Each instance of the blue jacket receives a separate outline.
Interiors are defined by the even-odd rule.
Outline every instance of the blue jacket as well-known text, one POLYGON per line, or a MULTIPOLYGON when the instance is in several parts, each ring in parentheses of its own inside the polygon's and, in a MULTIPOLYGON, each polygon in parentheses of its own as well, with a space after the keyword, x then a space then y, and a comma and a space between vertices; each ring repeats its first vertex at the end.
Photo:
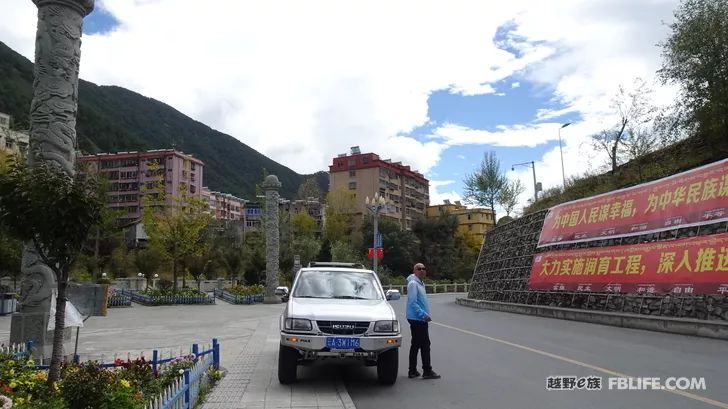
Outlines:
POLYGON ((425 321, 425 317, 430 315, 430 309, 424 284, 415 274, 411 274, 407 279, 407 307, 406 316, 408 320, 412 320, 425 321))

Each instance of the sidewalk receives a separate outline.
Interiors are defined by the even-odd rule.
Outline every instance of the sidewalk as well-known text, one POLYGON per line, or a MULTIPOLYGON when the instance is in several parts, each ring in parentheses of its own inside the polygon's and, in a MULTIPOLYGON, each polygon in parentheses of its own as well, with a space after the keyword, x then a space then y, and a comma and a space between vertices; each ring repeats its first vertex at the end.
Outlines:
POLYGON ((294 383, 293 385, 280 385, 277 378, 278 345, 280 340, 277 320, 261 319, 255 331, 241 352, 232 361, 222 362, 222 366, 227 370, 227 374, 206 398, 202 409, 245 409, 296 408, 356 409, 344 385, 339 381, 326 380, 294 383))

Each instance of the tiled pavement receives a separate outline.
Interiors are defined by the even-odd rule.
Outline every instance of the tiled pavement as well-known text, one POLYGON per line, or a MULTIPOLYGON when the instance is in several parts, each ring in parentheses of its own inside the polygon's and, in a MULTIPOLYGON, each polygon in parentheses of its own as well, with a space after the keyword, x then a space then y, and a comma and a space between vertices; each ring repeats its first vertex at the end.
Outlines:
POLYGON ((341 381, 326 380, 284 385, 279 384, 277 377, 278 344, 280 339, 277 320, 262 319, 240 354, 231 362, 222 364, 227 370, 226 375, 206 398, 202 409, 244 409, 293 408, 327 408, 355 409, 354 404, 341 381))

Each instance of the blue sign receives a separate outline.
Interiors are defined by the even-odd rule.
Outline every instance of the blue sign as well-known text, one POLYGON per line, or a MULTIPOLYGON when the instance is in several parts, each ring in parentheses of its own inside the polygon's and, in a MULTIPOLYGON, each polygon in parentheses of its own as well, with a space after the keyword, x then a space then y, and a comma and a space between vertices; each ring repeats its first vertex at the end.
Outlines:
POLYGON ((375 248, 382 248, 383 246, 383 237, 381 233, 377 233, 376 239, 375 242, 375 248))

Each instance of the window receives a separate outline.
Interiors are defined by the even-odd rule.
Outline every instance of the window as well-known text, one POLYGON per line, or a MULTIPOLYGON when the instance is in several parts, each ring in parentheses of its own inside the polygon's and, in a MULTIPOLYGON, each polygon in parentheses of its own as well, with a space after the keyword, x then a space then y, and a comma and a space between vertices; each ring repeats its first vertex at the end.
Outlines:
POLYGON ((363 164, 368 164, 369 162, 369 158, 368 156, 364 156, 362 160, 363 164))
POLYGON ((302 271, 300 275, 293 293, 293 297, 298 297, 332 299, 353 299, 382 300, 382 295, 378 289, 378 285, 374 277, 373 273, 347 272, 317 271, 302 271))
POLYGON ((357 186, 356 182, 349 182, 348 186, 349 188, 349 190, 356 190, 357 186))
POLYGON ((349 176, 351 177, 355 177, 356 175, 356 171, 354 170, 350 170, 349 172, 349 176))
POLYGON ((356 165, 356 160, 354 159, 349 159, 348 162, 348 166, 351 167, 356 165))
POLYGON ((194 185, 190 185, 189 189, 190 193, 196 193, 196 186, 194 185))
POLYGON ((470 220, 471 220, 471 214, 467 214, 467 219, 470 220))

